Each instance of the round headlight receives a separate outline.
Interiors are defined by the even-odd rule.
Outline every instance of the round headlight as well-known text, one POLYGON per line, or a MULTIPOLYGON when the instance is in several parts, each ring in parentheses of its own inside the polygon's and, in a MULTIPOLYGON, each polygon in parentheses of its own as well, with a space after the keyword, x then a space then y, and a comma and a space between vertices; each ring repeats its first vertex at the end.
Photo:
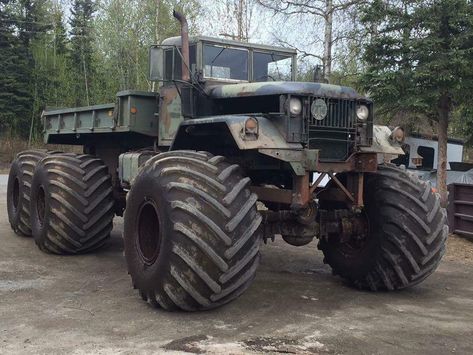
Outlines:
POLYGON ((288 103, 289 109, 290 114, 294 115, 298 115, 301 113, 302 109, 302 103, 300 99, 296 98, 291 98, 288 103))
POLYGON ((359 120, 362 121, 366 121, 369 115, 369 110, 367 106, 363 105, 358 105, 356 110, 356 114, 359 120))

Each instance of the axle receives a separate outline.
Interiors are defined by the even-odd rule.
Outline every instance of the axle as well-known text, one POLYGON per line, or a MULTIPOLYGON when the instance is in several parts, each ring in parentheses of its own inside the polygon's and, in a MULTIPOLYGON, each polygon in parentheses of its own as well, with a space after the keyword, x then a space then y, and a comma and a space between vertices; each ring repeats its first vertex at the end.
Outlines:
POLYGON ((355 211, 346 209, 334 210, 322 210, 317 208, 315 202, 311 202, 307 208, 298 211, 297 213, 292 210, 269 211, 271 210, 259 211, 263 216, 264 240, 265 244, 269 238, 274 241, 276 235, 281 235, 284 240, 288 243, 295 246, 301 246, 310 243, 314 237, 326 240, 336 240, 341 243, 349 242, 353 239, 364 239, 368 231, 368 224, 364 215, 355 211))

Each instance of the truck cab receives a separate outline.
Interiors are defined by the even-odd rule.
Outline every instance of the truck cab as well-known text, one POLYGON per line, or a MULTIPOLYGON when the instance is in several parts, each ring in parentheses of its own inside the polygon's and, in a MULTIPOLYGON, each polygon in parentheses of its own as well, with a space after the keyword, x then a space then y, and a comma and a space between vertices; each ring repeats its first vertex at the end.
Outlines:
MULTIPOLYGON (((272 148, 276 149, 315 150, 319 152, 318 158, 323 161, 346 161, 354 153, 364 149, 371 150, 373 134, 373 111, 372 102, 351 88, 315 82, 296 82, 297 51, 291 49, 205 37, 191 37, 189 41, 188 64, 183 63, 182 40, 182 36, 165 39, 162 44, 150 47, 150 79, 159 82, 161 102, 159 116, 165 126, 160 132, 159 141, 160 145, 172 144, 172 149, 187 149, 191 146, 207 143, 201 149, 214 152, 231 141, 240 150, 272 148), (243 135, 241 130, 250 114, 256 121, 258 134, 243 135), (192 139, 192 134, 207 135, 209 139, 199 143, 192 139), (182 80, 183 67, 188 69, 189 80, 182 80), (220 148, 208 146, 209 141, 220 148)), ((403 153, 394 145, 384 144, 385 148, 391 148, 390 154, 403 153)))
MULTIPOLYGON (((272 46, 235 41, 202 36, 196 36, 189 39, 189 67, 191 76, 204 82, 225 84, 251 82, 274 81, 295 81, 297 54, 296 50, 272 46)), ((182 72, 182 45, 181 36, 164 39, 161 45, 155 45, 150 48, 150 79, 166 82, 177 80, 181 80, 182 72)))

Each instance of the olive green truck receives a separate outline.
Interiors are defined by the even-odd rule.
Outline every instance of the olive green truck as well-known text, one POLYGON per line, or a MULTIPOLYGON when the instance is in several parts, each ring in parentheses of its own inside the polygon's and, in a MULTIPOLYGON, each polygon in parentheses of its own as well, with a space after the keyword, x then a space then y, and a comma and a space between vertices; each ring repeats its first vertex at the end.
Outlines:
POLYGON ((11 167, 7 193, 9 221, 16 234, 32 235, 40 250, 54 254, 74 254, 90 252, 103 246, 110 234, 114 215, 124 216, 124 245, 126 262, 132 283, 145 301, 168 310, 200 310, 213 308, 233 300, 246 290, 254 278, 260 259, 260 244, 277 236, 294 246, 307 245, 315 238, 333 272, 358 288, 373 290, 396 290, 416 285, 434 272, 444 252, 447 235, 446 214, 432 188, 403 169, 385 162, 402 153, 403 130, 373 125, 373 103, 350 88, 315 82, 296 82, 296 52, 284 48, 203 37, 189 37, 186 18, 176 11, 174 16, 181 22, 181 36, 167 39, 150 49, 150 80, 159 84, 157 92, 119 91, 116 103, 68 109, 44 111, 43 118, 45 143, 83 146, 83 154, 30 150, 19 153, 11 167), (321 182, 325 177, 331 179, 323 187, 321 182))

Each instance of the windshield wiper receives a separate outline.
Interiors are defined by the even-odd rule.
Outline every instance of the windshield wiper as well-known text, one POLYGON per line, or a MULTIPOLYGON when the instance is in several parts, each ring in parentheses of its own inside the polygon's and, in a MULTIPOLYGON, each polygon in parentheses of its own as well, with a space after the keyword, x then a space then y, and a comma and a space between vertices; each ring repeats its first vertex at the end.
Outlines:
POLYGON ((213 59, 210 63, 210 76, 213 77, 213 65, 214 63, 226 48, 224 46, 220 51, 213 59))
POLYGON ((218 58, 226 48, 224 46, 220 51, 214 58, 211 62, 210 64, 212 65, 218 58))

